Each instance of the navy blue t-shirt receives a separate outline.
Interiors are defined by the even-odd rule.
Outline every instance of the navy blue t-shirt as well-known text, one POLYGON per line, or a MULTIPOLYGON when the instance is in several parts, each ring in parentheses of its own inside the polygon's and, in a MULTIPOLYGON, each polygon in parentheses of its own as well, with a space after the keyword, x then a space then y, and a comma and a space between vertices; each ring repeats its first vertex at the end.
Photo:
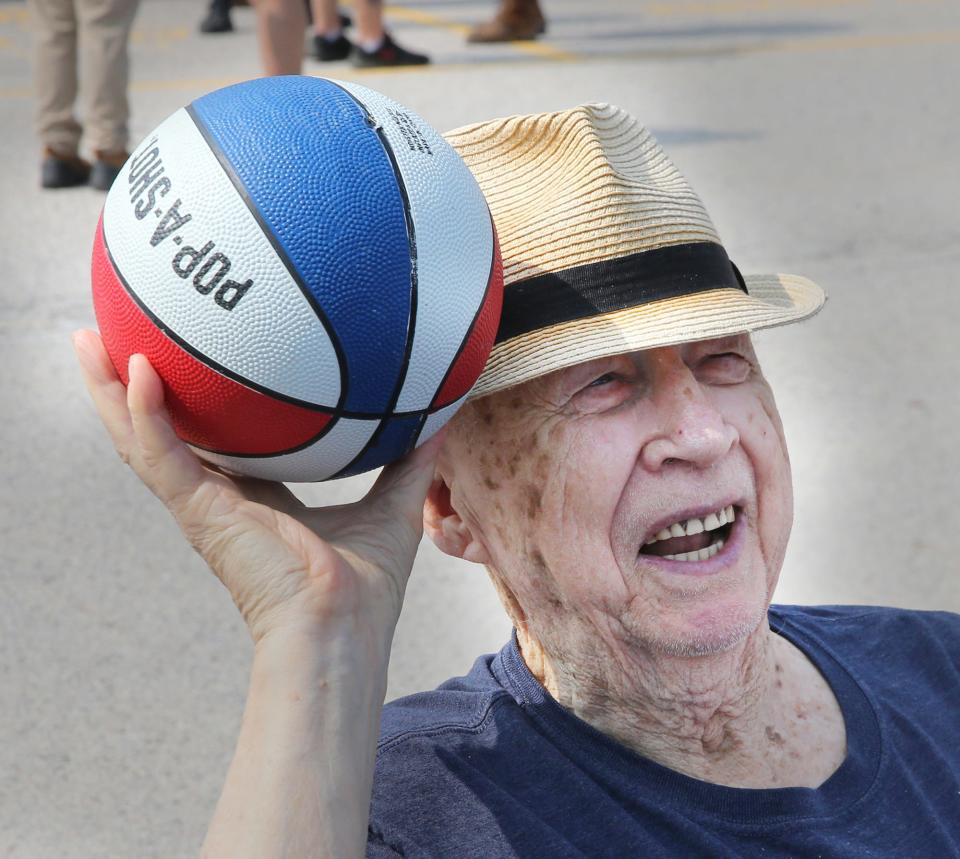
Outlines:
POLYGON ((468 676, 451 680, 436 690, 397 700, 384 709, 371 810, 367 857, 484 857, 618 857, 898 857, 922 859, 960 858, 960 615, 866 607, 774 607, 769 611, 770 626, 802 650, 822 672, 840 704, 846 723, 848 754, 840 768, 819 788, 744 789, 715 785, 683 775, 644 758, 596 730, 557 704, 531 675, 512 641, 497 654, 478 658, 468 676))

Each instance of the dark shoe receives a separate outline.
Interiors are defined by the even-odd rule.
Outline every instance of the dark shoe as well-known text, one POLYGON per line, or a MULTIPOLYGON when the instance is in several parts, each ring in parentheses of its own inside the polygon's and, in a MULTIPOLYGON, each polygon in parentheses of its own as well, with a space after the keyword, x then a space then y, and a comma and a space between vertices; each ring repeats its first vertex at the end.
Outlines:
POLYGON ((533 39, 546 32, 546 21, 536 0, 502 0, 500 7, 492 20, 475 25, 466 36, 469 43, 483 43, 502 42, 533 39))
POLYGON ((90 164, 79 156, 59 153, 48 147, 44 149, 41 167, 41 187, 46 188, 60 188, 81 186, 87 184, 91 170, 90 164))
POLYGON ((234 28, 228 11, 215 7, 211 7, 199 26, 200 33, 219 33, 232 32, 234 28))
POLYGON ((91 171, 89 182, 92 187, 105 191, 109 190, 129 156, 126 152, 108 152, 96 151, 96 158, 91 171))
POLYGON ((415 53, 407 50, 396 44, 392 39, 389 34, 385 34, 382 44, 376 51, 369 52, 354 44, 351 59, 354 67, 379 67, 420 65, 429 63, 429 58, 425 55, 415 53))
POLYGON ((351 42, 342 34, 334 41, 329 41, 324 36, 315 35, 313 39, 313 58, 321 62, 337 61, 346 59, 350 54, 352 46, 351 42))

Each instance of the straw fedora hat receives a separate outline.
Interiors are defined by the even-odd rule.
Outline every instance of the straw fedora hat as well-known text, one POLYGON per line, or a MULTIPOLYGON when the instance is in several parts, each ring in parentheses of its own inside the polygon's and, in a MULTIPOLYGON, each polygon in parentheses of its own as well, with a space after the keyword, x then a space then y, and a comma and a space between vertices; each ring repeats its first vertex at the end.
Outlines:
POLYGON ((771 327, 809 318, 821 308, 826 298, 820 287, 805 278, 787 274, 742 275, 729 259, 702 203, 651 134, 624 110, 608 104, 588 104, 561 112, 503 118, 466 126, 444 135, 470 167, 487 199, 497 230, 504 263, 504 306, 495 346, 470 397, 477 398, 574 364, 609 355, 771 327))

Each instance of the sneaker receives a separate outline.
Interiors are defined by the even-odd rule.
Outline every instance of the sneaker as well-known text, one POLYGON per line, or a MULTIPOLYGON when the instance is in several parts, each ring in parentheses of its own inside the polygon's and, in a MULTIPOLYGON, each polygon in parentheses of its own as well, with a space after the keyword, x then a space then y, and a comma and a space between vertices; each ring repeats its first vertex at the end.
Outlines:
POLYGON ((200 33, 219 33, 232 32, 234 28, 228 11, 211 6, 207 14, 201 22, 199 27, 200 33))
POLYGON ((331 41, 320 35, 313 36, 313 58, 321 62, 328 62, 346 59, 351 54, 352 43, 342 34, 335 40, 331 41))
POLYGON ((96 151, 96 158, 90 174, 89 184, 96 189, 105 191, 109 190, 129 156, 125 151, 111 152, 96 151))
POLYGON ((429 63, 429 58, 425 55, 415 53, 407 50, 396 44, 392 39, 389 34, 385 34, 382 43, 377 50, 370 52, 355 44, 350 58, 354 67, 378 67, 420 65, 429 63))
POLYGON ((91 170, 91 165, 85 160, 74 154, 64 154, 47 147, 43 150, 43 159, 41 163, 41 187, 46 188, 60 188, 81 186, 87 184, 91 170))

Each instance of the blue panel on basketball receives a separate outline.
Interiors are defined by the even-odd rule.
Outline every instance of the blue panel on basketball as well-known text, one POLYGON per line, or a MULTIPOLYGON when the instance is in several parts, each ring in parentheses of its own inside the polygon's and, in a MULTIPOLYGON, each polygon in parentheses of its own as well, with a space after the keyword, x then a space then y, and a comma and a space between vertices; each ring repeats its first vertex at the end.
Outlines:
POLYGON ((425 415, 414 415, 387 419, 372 444, 353 462, 336 476, 343 477, 359 474, 369 470, 384 462, 395 461, 414 448, 425 420, 425 415))
POLYGON ((274 240, 322 311, 346 371, 341 408, 349 412, 376 414, 388 412, 405 368, 413 293, 411 256, 405 199, 385 146, 354 98, 330 81, 304 77, 262 79, 219 90, 193 101, 191 113, 274 240), (370 234, 379 237, 376 244, 369 243, 370 234))

